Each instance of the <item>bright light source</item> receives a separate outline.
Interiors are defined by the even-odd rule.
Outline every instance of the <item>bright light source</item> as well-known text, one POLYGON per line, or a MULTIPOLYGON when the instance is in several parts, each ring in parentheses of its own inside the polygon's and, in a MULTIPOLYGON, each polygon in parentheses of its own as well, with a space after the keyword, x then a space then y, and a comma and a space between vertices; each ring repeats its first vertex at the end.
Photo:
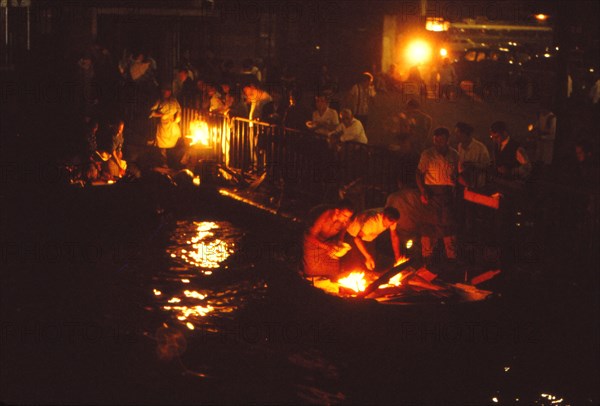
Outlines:
POLYGON ((445 48, 441 48, 440 51, 440 56, 445 57, 449 54, 448 53, 446 49, 445 48))
POLYGON ((190 138, 190 146, 199 144, 203 146, 208 146, 210 139, 210 132, 207 123, 199 120, 195 120, 190 123, 190 135, 185 137, 190 138))
POLYGON ((590 68, 589 71, 590 73, 594 73, 594 69, 592 68, 590 68))
POLYGON ((535 17, 538 21, 544 21, 548 19, 548 15, 542 14, 536 14, 535 17))
POLYGON ((431 47, 426 41, 422 40, 415 40, 407 46, 406 54, 406 58, 410 65, 412 66, 424 63, 431 58, 431 47))
POLYGON ((544 56, 544 57, 549 58, 551 55, 549 53, 545 53, 544 56))
POLYGON ((316 50, 320 50, 320 46, 318 45, 316 45, 315 48, 316 50))
POLYGON ((426 25, 425 27, 427 31, 440 32, 447 31, 449 28, 449 23, 448 21, 444 21, 443 18, 433 18, 429 17, 426 21, 426 25))
POLYGON ((411 239, 407 241, 406 244, 406 248, 408 249, 412 248, 413 244, 413 240, 411 239))

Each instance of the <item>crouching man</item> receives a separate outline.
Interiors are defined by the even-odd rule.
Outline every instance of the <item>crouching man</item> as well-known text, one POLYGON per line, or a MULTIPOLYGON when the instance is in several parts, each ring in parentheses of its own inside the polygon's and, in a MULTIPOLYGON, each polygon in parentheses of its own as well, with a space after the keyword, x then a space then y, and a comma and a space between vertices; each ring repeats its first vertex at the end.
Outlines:
POLYGON ((334 207, 320 207, 321 211, 316 220, 312 221, 304 235, 303 242, 303 258, 304 274, 307 276, 325 276, 330 278, 334 278, 338 276, 341 270, 340 265, 340 259, 346 251, 342 240, 350 220, 354 212, 351 204, 348 200, 344 200, 334 207))
POLYGON ((370 271, 374 270, 376 266, 376 254, 375 239, 384 231, 390 229, 390 237, 395 259, 396 262, 401 258, 400 245, 400 240, 396 231, 396 225, 400 217, 398 210, 392 207, 369 209, 359 214, 350 224, 347 229, 347 237, 351 245, 359 251, 353 250, 352 259, 348 261, 346 268, 359 266, 364 267, 370 271))

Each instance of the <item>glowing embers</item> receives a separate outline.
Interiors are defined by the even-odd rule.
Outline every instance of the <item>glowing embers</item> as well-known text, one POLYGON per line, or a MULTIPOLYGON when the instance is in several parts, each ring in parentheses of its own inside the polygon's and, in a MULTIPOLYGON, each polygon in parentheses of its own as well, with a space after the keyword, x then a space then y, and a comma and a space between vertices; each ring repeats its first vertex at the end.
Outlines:
POLYGON ((196 145, 205 147, 210 145, 210 131, 207 123, 199 120, 195 120, 190 123, 190 135, 185 137, 190 139, 190 146, 196 145))
POLYGON ((383 289, 393 287, 397 287, 401 285, 402 284, 402 280, 406 274, 401 272, 389 279, 388 283, 387 284, 383 284, 379 286, 379 289, 383 289))
POLYGON ((232 248, 234 244, 217 237, 214 233, 221 228, 217 223, 211 222, 195 222, 195 235, 186 238, 169 254, 173 258, 177 258, 181 259, 186 263, 195 267, 203 269, 202 273, 206 275, 212 274, 211 269, 219 268, 221 263, 227 259, 234 251, 232 248))

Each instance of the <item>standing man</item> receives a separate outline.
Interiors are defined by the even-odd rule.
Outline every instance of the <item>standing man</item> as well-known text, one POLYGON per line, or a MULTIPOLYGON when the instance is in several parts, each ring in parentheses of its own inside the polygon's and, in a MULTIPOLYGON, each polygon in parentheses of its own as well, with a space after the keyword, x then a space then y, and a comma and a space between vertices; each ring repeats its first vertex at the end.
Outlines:
POLYGON ((473 127, 466 123, 462 122, 457 122, 454 130, 454 134, 458 142, 458 154, 459 158, 458 167, 458 181, 463 186, 476 189, 485 186, 487 170, 491 163, 490 156, 487 147, 481 142, 473 138, 473 127))
POLYGON ((458 152, 448 145, 450 133, 446 127, 439 127, 433 131, 433 147, 426 149, 421 155, 416 174, 416 182, 420 192, 420 200, 425 205, 430 205, 435 214, 434 224, 430 225, 430 229, 423 233, 421 239, 423 260, 426 266, 430 266, 435 245, 434 239, 443 238, 447 259, 452 263, 456 263, 457 258, 456 235, 455 230, 454 189, 456 185, 459 158, 458 152))
POLYGON ((445 97, 451 102, 454 98, 456 90, 455 88, 457 84, 457 75, 455 70, 453 66, 450 62, 449 58, 444 58, 442 64, 438 70, 439 78, 439 98, 441 99, 445 97))
POLYGON ((516 141, 510 137, 506 123, 502 121, 495 121, 490 128, 490 137, 494 143, 494 166, 497 176, 502 179, 512 181, 512 180, 523 181, 527 179, 531 172, 531 164, 524 148, 516 141))
POLYGON ((535 144, 534 162, 538 162, 548 166, 552 163, 556 130, 556 116, 547 107, 543 106, 537 114, 535 122, 529 125, 529 129, 532 134, 535 144))
MULTIPOLYGON (((458 142, 458 153, 459 157, 458 168, 458 182, 462 187, 472 189, 480 189, 485 186, 487 179, 487 173, 491 163, 490 156, 487 147, 482 143, 473 137, 473 127, 466 123, 462 122, 457 122, 454 130, 454 134, 458 142)), ((457 204, 457 210, 459 213, 460 223, 464 227, 463 231, 470 232, 474 230, 478 213, 481 213, 480 207, 475 204, 462 199, 458 199, 457 204)), ((460 186, 458 196, 463 196, 464 191, 460 186)))
MULTIPOLYGON (((396 225, 400 217, 400 213, 393 207, 386 207, 367 210, 359 214, 350 224, 347 229, 347 233, 351 238, 350 242, 353 248, 357 248, 362 257, 360 262, 364 261, 364 266, 371 271, 375 269, 376 262, 374 256, 374 243, 371 243, 384 231, 389 229, 391 241, 395 259, 396 262, 401 258, 400 245, 400 241, 396 229, 396 225)), ((355 259, 358 256, 354 255, 355 259)))
POLYGON ((427 147, 430 140, 430 132, 432 125, 432 118, 421 110, 419 102, 414 99, 410 99, 406 105, 406 117, 410 128, 412 152, 419 154, 427 147))
POLYGON ((181 108, 178 102, 172 95, 171 85, 164 85, 162 91, 162 98, 155 103, 151 110, 150 118, 161 118, 157 127, 156 134, 156 145, 160 150, 163 161, 163 166, 168 166, 168 161, 167 150, 172 150, 176 145, 181 135, 179 124, 181 120, 181 108))
POLYGON ((375 97, 376 93, 375 89, 373 76, 367 72, 363 72, 360 77, 358 83, 354 84, 349 93, 349 106, 352 111, 354 116, 366 127, 368 125, 369 105, 370 100, 375 97))

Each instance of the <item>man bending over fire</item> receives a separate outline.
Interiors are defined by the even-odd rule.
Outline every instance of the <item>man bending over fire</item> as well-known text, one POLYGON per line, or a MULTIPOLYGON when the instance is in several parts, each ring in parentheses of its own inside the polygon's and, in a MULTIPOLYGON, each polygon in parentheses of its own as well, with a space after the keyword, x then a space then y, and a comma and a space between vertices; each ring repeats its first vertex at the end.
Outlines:
POLYGON ((312 222, 304 235, 303 248, 304 253, 303 257, 304 273, 308 276, 318 276, 337 277, 340 272, 340 259, 347 251, 350 248, 342 242, 345 231, 354 212, 351 202, 343 199, 340 203, 333 207, 324 209, 314 222, 312 222))
MULTIPOLYGON (((398 210, 393 207, 386 207, 366 210, 358 215, 347 228, 347 233, 352 237, 351 241, 362 255, 361 262, 364 258, 364 264, 369 271, 374 270, 376 265, 374 255, 370 252, 374 251, 374 243, 371 243, 384 231, 389 228, 392 246, 396 263, 401 258, 400 245, 400 240, 396 231, 396 225, 400 217, 398 210)), ((354 258, 358 258, 355 253, 354 258)))

